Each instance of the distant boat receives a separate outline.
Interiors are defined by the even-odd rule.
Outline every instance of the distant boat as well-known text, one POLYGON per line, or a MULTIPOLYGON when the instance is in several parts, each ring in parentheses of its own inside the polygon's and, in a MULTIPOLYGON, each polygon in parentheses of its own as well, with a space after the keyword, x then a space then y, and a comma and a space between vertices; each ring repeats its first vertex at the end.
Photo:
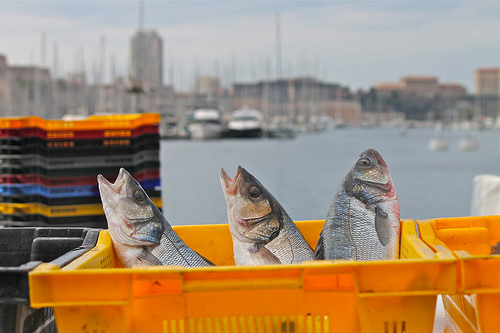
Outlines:
POLYGON ((207 109, 196 109, 193 113, 192 118, 190 118, 187 125, 186 125, 189 136, 192 139, 200 140, 209 139, 213 139, 221 137, 223 132, 223 127, 219 110, 215 109, 205 108, 207 109))
POLYGON ((429 140, 429 150, 432 151, 438 152, 441 151, 445 151, 449 149, 448 141, 441 137, 434 137, 429 140))
POLYGON ((230 137, 261 137, 263 133, 263 119, 262 112, 258 110, 247 108, 241 108, 243 109, 234 110, 231 115, 231 119, 227 122, 227 135, 230 137))
POLYGON ((265 133, 267 137, 272 138, 287 139, 296 137, 296 132, 292 123, 285 117, 274 117, 265 129, 265 133))
POLYGON ((296 133, 294 129, 290 126, 279 126, 271 128, 270 128, 266 131, 267 135, 269 138, 290 139, 295 137, 296 133))
POLYGON ((449 147, 448 141, 442 137, 443 124, 439 122, 435 124, 435 131, 437 134, 429 140, 428 145, 430 151, 438 152, 443 151, 447 151, 449 147))
POLYGON ((472 136, 468 136, 468 137, 460 139, 459 143, 459 147, 461 151, 476 151, 479 149, 479 145, 477 140, 476 138, 472 136))

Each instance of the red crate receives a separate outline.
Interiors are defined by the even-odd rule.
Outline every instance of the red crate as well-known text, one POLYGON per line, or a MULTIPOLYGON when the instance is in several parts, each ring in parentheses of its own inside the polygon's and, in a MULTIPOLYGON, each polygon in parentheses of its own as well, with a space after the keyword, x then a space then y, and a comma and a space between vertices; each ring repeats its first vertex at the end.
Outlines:
MULTIPOLYGON (((11 175, 0 175, 0 184, 19 184, 30 183, 53 187, 64 186, 72 186, 95 185, 97 184, 97 175, 93 176, 67 177, 47 177, 37 174, 13 174, 11 175)), ((160 170, 156 168, 152 169, 145 169, 132 174, 135 179, 140 182, 146 179, 155 179, 160 178, 160 170)), ((109 180, 113 182, 116 180, 117 174, 111 175, 103 175, 109 180)))

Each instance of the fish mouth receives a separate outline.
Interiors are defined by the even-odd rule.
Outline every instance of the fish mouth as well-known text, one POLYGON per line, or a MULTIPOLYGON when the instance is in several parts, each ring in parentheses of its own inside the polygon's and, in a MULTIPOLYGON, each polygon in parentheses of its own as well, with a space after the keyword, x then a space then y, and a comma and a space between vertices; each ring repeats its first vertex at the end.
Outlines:
POLYGON ((127 183, 127 180, 132 177, 124 168, 120 168, 119 173, 114 183, 112 183, 108 180, 100 173, 97 177, 99 191, 101 195, 101 198, 111 202, 115 200, 114 197, 119 194, 127 183))
POLYGON ((259 224, 259 223, 269 219, 269 215, 266 215, 266 216, 246 218, 237 218, 235 217, 236 222, 242 226, 247 228, 259 224))
POLYGON ((385 192, 390 192, 393 187, 392 182, 390 181, 386 183, 380 183, 367 181, 363 181, 364 183, 370 185, 368 186, 374 187, 381 190, 385 192))
POLYGON ((224 185, 227 194, 234 195, 236 194, 237 186, 240 175, 241 177, 242 171, 242 167, 239 165, 237 168, 236 174, 233 181, 224 169, 221 169, 220 174, 221 183, 224 185))
POLYGON ((387 167, 387 165, 385 161, 382 157, 380 153, 376 150, 372 148, 370 148, 361 154, 361 156, 365 154, 371 157, 377 161, 379 165, 384 166, 382 167, 387 167))
POLYGON ((114 192, 119 193, 123 185, 126 184, 128 178, 131 177, 129 173, 124 168, 120 168, 119 173, 114 183, 112 183, 108 180, 101 174, 100 173, 97 177, 99 188, 100 190, 104 188, 108 188, 112 190, 114 192))

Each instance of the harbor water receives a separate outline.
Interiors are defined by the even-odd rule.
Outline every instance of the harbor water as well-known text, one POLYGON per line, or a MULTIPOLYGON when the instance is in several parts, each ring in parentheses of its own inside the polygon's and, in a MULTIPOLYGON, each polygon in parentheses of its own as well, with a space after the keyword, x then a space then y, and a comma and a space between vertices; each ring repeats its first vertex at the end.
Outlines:
POLYGON ((460 151, 459 141, 471 133, 458 131, 442 131, 441 136, 449 142, 449 150, 437 152, 429 151, 428 142, 436 133, 430 129, 411 129, 404 132, 400 129, 390 128, 372 128, 368 129, 334 129, 319 133, 301 134, 293 139, 227 139, 204 141, 176 140, 162 140, 161 145, 161 165, 163 213, 172 225, 208 224, 227 223, 226 205, 219 179, 220 168, 224 168, 232 178, 235 174, 237 166, 241 165, 257 178, 274 196, 294 220, 324 219, 334 194, 342 179, 354 163, 360 152, 368 148, 375 148, 381 153, 389 168, 397 192, 402 218, 417 219, 466 216, 470 215, 474 176, 481 174, 500 175, 500 132, 484 131, 472 133, 478 139, 479 149, 475 151, 460 151))

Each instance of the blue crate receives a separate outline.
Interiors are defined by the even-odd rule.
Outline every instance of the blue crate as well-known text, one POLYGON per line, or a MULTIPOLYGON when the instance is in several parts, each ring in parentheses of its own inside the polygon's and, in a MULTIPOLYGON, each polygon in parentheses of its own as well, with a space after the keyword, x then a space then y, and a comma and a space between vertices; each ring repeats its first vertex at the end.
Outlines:
MULTIPOLYGON (((25 184, 5 184, 0 187, 0 195, 5 196, 34 195, 39 195, 49 198, 78 197, 91 196, 99 196, 98 185, 72 186, 49 187, 38 184, 28 183, 25 184)), ((141 186, 146 190, 156 189, 160 187, 160 178, 155 178, 151 179, 145 179, 140 182, 141 186)))

